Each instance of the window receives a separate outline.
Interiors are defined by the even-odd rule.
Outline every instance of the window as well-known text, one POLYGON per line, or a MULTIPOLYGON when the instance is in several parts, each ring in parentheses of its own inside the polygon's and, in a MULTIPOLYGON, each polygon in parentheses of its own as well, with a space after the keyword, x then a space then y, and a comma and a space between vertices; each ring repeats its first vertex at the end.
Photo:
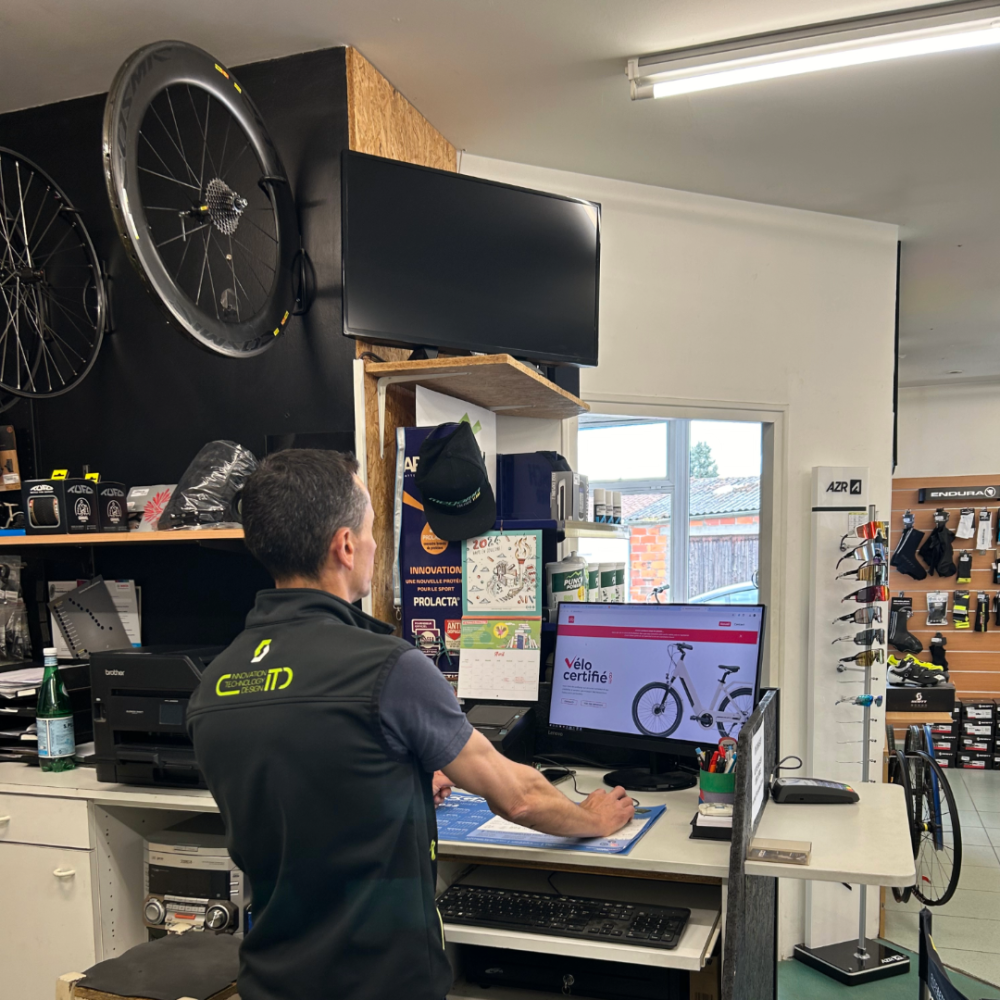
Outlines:
MULTIPOLYGON (((744 422, 669 420, 600 414, 580 417, 578 446, 579 471, 589 477, 591 487, 621 491, 623 521, 629 526, 627 591, 629 601, 656 600, 655 589, 663 587, 659 600, 678 602, 753 604, 758 601, 757 581, 761 455, 761 424, 744 422)), ((621 541, 585 542, 579 552, 590 560, 605 561, 624 558, 621 541)))

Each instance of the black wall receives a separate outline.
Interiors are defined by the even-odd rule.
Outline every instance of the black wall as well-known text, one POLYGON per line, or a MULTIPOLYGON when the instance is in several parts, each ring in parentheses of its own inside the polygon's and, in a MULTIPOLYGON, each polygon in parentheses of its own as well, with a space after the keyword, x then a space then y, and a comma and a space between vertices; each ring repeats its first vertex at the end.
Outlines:
MULTIPOLYGON (((345 52, 341 47, 236 68, 237 77, 258 106, 280 152, 295 195, 304 243, 316 270, 317 298, 308 316, 290 319, 286 333, 272 348, 254 359, 228 359, 205 351, 165 321, 165 315, 129 265, 111 215, 103 174, 101 141, 104 94, 0 115, 0 145, 24 154, 52 175, 76 204, 111 275, 115 331, 107 336, 92 372, 76 389, 56 399, 19 403, 0 417, 17 428, 23 474, 45 476, 55 467, 77 472, 84 463, 107 478, 134 485, 176 482, 198 449, 210 439, 231 438, 262 456, 266 434, 353 432, 352 342, 342 335, 340 272, 340 152, 348 146, 345 52)), ((76 550, 70 561, 33 557, 32 576, 66 579, 87 569, 112 577, 133 577, 144 589, 144 639, 147 643, 229 640, 238 630, 256 589, 270 581, 248 555, 172 544, 151 553, 149 546, 96 548, 90 565, 88 550, 76 550)), ((108 65, 109 82, 118 67, 108 65)))

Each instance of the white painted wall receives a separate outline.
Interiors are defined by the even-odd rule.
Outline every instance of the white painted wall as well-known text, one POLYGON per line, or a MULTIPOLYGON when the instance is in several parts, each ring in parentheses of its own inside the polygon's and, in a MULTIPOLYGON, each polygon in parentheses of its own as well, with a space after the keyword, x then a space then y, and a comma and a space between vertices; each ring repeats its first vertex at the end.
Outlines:
MULTIPOLYGON (((582 372, 582 396, 607 412, 651 412, 665 415, 775 421, 771 608, 770 681, 782 687, 783 753, 804 749, 809 552, 809 486, 813 465, 854 465, 871 467, 873 501, 886 511, 890 501, 893 344, 897 229, 887 225, 759 205, 464 155, 462 172, 597 201, 603 205, 599 367, 582 372)), ((781 950, 786 955, 803 937, 802 884, 782 886, 781 950)))
POLYGON ((953 385, 901 388, 899 392, 897 477, 925 477, 979 475, 996 476, 1000 463, 996 442, 997 430, 1000 426, 1000 384, 953 385))

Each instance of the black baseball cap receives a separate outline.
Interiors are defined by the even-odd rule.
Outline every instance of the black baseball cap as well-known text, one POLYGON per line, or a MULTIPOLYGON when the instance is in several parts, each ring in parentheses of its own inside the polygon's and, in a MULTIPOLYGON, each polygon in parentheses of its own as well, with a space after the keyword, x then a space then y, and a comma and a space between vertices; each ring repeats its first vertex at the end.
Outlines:
POLYGON ((422 443, 414 484, 421 494, 429 526, 438 537, 446 541, 459 541, 482 534, 492 528, 496 520, 496 502, 482 454, 469 422, 439 424, 422 443))

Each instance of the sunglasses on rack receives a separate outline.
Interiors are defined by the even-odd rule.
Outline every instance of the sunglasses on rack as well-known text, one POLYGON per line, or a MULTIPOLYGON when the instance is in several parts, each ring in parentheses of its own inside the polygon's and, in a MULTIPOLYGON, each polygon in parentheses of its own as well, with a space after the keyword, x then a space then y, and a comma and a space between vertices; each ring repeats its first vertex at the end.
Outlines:
POLYGON ((842 601, 854 600, 858 603, 862 603, 867 604, 879 602, 885 602, 889 600, 889 590, 887 586, 881 585, 874 585, 865 587, 845 596, 842 601))
POLYGON ((872 540, 865 540, 846 552, 838 561, 837 568, 846 560, 852 558, 858 561, 887 561, 887 547, 883 539, 879 538, 872 540))
POLYGON ((872 606, 871 607, 861 608, 853 612, 835 619, 831 624, 838 624, 841 622, 852 622, 856 624, 862 624, 881 623, 883 620, 881 607, 872 606))
POLYGON ((856 644, 866 646, 885 644, 885 633, 883 629, 868 629, 859 632, 852 636, 842 636, 832 641, 831 644, 847 641, 852 641, 856 644))
POLYGON ((888 536, 888 521, 876 520, 864 523, 856 528, 856 533, 857 537, 868 540, 872 540, 880 538, 884 541, 888 536))
POLYGON ((844 663, 852 662, 865 667, 872 665, 874 663, 885 663, 885 652, 882 648, 864 650, 854 655, 841 658, 839 662, 844 663))
POLYGON ((881 585, 887 584, 888 578, 888 565, 882 561, 874 563, 865 563, 855 569, 840 574, 837 579, 852 577, 860 581, 881 585))

